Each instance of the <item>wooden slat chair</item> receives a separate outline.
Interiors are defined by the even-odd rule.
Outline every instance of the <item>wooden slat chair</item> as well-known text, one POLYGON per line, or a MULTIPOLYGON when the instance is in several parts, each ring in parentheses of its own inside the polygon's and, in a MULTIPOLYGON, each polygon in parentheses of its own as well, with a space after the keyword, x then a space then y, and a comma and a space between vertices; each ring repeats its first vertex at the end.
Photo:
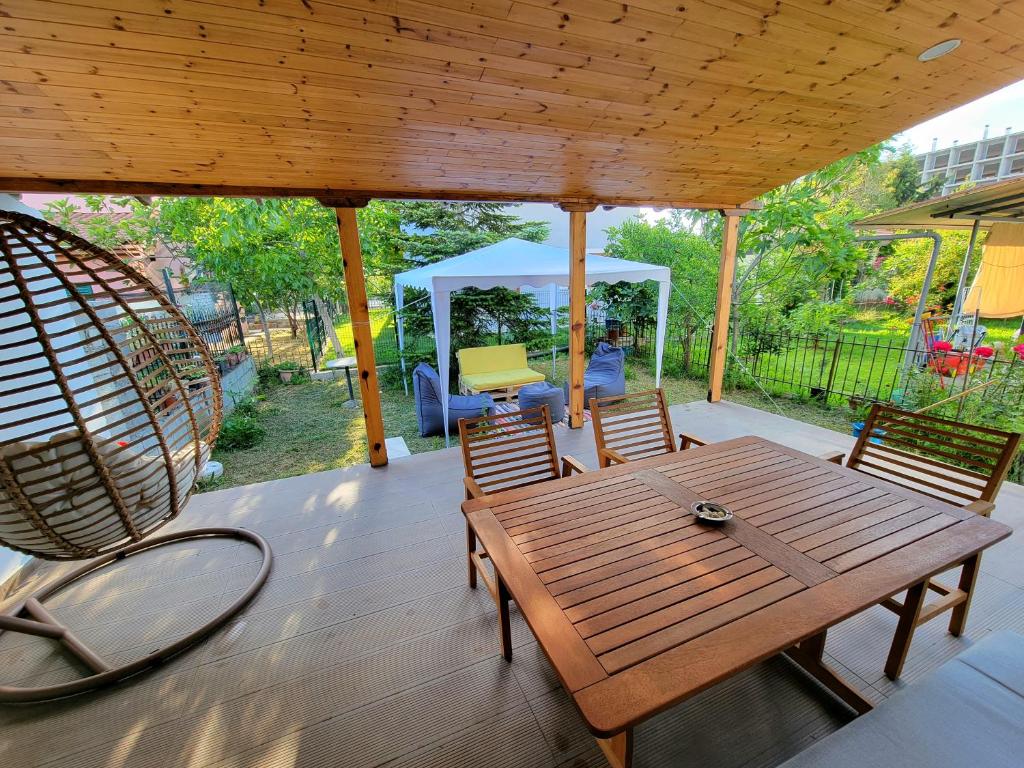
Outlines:
MULTIPOLYGON (((637 459, 673 452, 677 450, 672 433, 672 426, 663 391, 659 388, 643 392, 590 399, 589 407, 591 412, 599 464, 603 468, 637 459)), ((705 445, 705 441, 680 432, 678 450, 705 445)))
MULTIPOLYGON (((1021 438, 1020 434, 967 424, 923 414, 917 414, 881 404, 872 407, 860 436, 846 462, 849 468, 884 479, 988 517, 994 509, 994 500, 1016 454, 1021 438)), ((958 586, 953 588, 931 580, 911 588, 903 602, 890 598, 881 604, 899 615, 900 619, 884 671, 892 679, 899 677, 916 628, 948 610, 953 610, 948 630, 957 637, 963 632, 980 564, 979 554, 962 564, 958 586), (929 590, 938 593, 938 599, 926 604, 925 599, 929 590)), ((828 456, 829 461, 842 464, 842 452, 828 456)))
MULTIPOLYGON (((543 406, 491 416, 460 419, 458 423, 466 475, 464 481, 467 499, 479 498, 491 493, 508 490, 568 476, 574 472, 583 473, 587 468, 572 456, 557 457, 549 406, 543 406)), ((479 548, 476 533, 466 521, 468 581, 471 588, 476 588, 478 574, 497 603, 502 654, 507 659, 511 660, 511 640, 509 620, 509 594, 497 573, 493 576, 484 563, 489 553, 479 548)))

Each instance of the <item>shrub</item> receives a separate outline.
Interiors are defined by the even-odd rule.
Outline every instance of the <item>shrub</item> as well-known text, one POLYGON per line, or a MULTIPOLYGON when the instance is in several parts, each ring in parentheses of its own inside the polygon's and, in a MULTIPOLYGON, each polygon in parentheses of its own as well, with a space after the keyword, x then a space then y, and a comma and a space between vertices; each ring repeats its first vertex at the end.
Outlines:
POLYGON ((255 418, 259 415, 259 402, 264 398, 255 396, 247 396, 237 400, 232 411, 231 415, 244 417, 255 418))
POLYGON ((275 384, 280 384, 280 378, 278 375, 278 370, 273 364, 263 360, 257 369, 257 375, 261 389, 267 388, 275 384))
POLYGON ((241 415, 233 413, 224 420, 216 443, 217 447, 223 450, 241 450, 252 447, 260 442, 265 435, 265 431, 252 416, 241 415))

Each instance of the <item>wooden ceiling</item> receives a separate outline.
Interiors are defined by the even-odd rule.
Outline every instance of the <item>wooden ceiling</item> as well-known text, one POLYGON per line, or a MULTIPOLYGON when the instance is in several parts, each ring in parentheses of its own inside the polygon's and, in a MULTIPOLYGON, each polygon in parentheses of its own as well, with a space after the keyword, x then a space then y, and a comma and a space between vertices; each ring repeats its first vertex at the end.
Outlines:
POLYGON ((1024 1, 1009 0, 581 0, 0 0, 0 113, 3 141, 0 157, 0 189, 200 194, 294 195, 560 201, 687 207, 735 207, 798 175, 1024 77, 1024 1), (950 37, 964 40, 958 51, 928 64, 916 60, 921 50, 950 37))

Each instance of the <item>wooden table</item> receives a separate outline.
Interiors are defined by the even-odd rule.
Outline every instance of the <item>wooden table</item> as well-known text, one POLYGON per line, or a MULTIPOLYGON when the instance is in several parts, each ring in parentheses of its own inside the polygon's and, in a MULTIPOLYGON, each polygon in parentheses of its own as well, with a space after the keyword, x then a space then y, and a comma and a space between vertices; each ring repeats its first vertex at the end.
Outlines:
MULTIPOLYGON (((629 766, 634 725, 769 657, 784 652, 860 714, 872 706, 822 663, 826 629, 948 568, 971 559, 1012 532, 1007 526, 928 497, 756 437, 745 437, 464 502, 463 512, 493 561, 502 597, 511 595, 612 765, 629 766), (698 498, 726 503, 737 516, 719 527, 698 523, 688 509, 698 498)), ((507 644, 507 602, 500 600, 504 637, 507 644)))

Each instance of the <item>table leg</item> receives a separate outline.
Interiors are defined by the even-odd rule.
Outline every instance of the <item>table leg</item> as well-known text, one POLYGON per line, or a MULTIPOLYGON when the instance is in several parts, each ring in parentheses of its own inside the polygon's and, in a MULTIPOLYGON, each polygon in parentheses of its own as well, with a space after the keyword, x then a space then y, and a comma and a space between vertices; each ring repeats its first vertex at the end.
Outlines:
POLYGON ((355 400, 353 384, 351 376, 351 369, 346 366, 345 371, 350 402, 355 400))
POLYGON ((476 550, 477 540, 475 532, 467 518, 466 525, 467 559, 467 564, 468 572, 467 572, 469 587, 474 590, 477 586, 477 572, 473 556, 476 550))
POLYGON ((826 632, 822 632, 785 651, 787 656, 860 715, 872 710, 873 705, 822 661, 825 646, 826 632))
POLYGON ((612 768, 631 768, 633 752, 633 730, 630 728, 610 738, 605 739, 597 738, 597 742, 612 768))
POLYGON ((511 596, 501 577, 496 575, 497 585, 497 597, 500 635, 501 649, 502 655, 507 661, 511 661, 512 657, 512 651, 509 607, 511 600, 511 596))
POLYGON ((953 608, 949 626, 949 631, 955 636, 959 636, 963 633, 979 570, 981 554, 978 554, 964 562, 958 587, 965 595, 964 600, 953 608))
POLYGON ((884 671, 891 680, 896 680, 900 675, 909 650, 915 629, 918 625, 927 592, 928 581, 926 580, 909 588, 905 599, 884 671))

